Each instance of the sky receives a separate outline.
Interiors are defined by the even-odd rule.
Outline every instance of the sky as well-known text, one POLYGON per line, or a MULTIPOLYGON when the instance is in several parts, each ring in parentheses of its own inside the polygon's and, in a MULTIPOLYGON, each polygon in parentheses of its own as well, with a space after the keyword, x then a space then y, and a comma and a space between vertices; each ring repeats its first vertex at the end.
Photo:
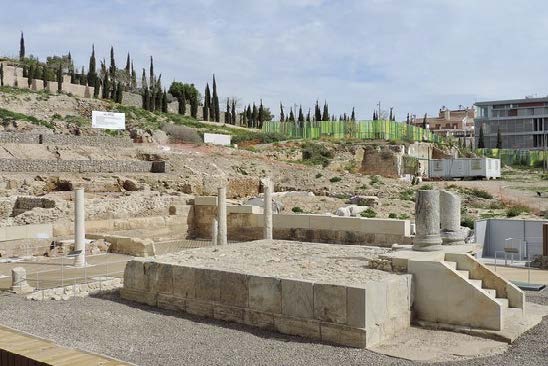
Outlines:
POLYGON ((124 67, 127 51, 131 54, 139 77, 153 54, 155 72, 160 73, 165 87, 174 80, 194 83, 201 93, 215 72, 221 104, 229 97, 236 97, 242 105, 262 100, 277 115, 280 101, 287 107, 302 104, 305 111, 318 100, 328 102, 331 114, 350 113, 355 106, 357 119, 369 119, 380 101, 382 110, 393 106, 398 120, 404 120, 407 113, 436 115, 440 107, 471 106, 475 101, 526 97, 530 95, 543 96, 548 94, 548 8, 542 0, 316 0, 211 0, 193 1, 153 0, 81 0, 59 1, 0 0, 1 8, 10 10, 0 13, 0 55, 18 56, 20 30, 24 31, 26 52, 43 59, 50 55, 71 53, 76 64, 87 68, 93 43, 98 57, 108 59, 110 46, 114 47, 117 64, 124 67))

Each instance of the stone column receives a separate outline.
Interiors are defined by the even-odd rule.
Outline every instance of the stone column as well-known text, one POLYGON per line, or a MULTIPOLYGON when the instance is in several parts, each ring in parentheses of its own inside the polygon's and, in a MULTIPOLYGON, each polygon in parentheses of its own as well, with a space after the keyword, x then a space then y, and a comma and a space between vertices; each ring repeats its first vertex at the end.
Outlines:
POLYGON ((27 281, 26 270, 22 267, 16 267, 12 269, 12 278, 11 291, 15 293, 25 293, 32 292, 34 289, 28 285, 27 281))
POLYGON ((213 218, 211 230, 212 244, 213 246, 218 245, 218 222, 216 218, 213 218))
POLYGON ((75 211, 74 222, 75 226, 74 233, 74 251, 80 251, 80 254, 76 255, 74 259, 74 266, 79 267, 85 266, 86 262, 85 257, 85 203, 84 188, 76 188, 74 191, 74 213, 75 211))
POLYGON ((440 191, 440 209, 441 237, 444 245, 464 244, 465 233, 461 228, 461 202, 460 198, 457 194, 447 191, 440 191))
POLYGON ((218 245, 227 245, 227 215, 226 192, 226 187, 218 188, 217 216, 218 224, 218 245))
POLYGON ((271 179, 267 178, 263 180, 264 194, 264 239, 273 240, 273 228, 272 205, 272 184, 271 179))
POLYGON ((416 232, 413 244, 413 250, 420 251, 433 251, 440 250, 442 242, 440 235, 440 222, 439 199, 439 191, 435 190, 419 190, 417 193, 415 205, 415 216, 416 232))

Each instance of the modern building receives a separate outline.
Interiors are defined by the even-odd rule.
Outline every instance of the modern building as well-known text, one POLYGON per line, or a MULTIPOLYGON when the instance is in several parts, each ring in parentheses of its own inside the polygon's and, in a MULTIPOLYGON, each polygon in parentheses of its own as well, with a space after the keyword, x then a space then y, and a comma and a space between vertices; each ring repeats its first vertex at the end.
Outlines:
POLYGON ((502 148, 515 149, 541 149, 545 148, 548 131, 548 97, 532 98, 478 102, 474 104, 475 108, 475 127, 476 133, 475 140, 476 148, 478 145, 480 128, 484 129, 483 130, 485 148, 496 148, 497 142, 497 136, 499 129, 502 137, 502 148))
MULTIPOLYGON (((439 111, 439 115, 436 117, 426 117, 426 128, 439 135, 446 136, 452 136, 461 140, 469 146, 474 138, 474 108, 459 106, 459 109, 451 110, 444 106, 439 111)), ((412 124, 418 127, 424 127, 424 117, 414 116, 412 124)))

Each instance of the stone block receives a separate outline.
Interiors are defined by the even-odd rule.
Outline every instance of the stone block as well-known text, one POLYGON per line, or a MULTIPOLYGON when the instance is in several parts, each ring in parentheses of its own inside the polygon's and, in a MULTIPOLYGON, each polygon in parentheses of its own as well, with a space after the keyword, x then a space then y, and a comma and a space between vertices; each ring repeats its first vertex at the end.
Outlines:
POLYGON ((216 206, 217 204, 217 197, 215 196, 198 196, 197 198, 196 196, 194 202, 195 206, 216 206))
POLYGON ((347 325, 357 328, 366 328, 366 289, 364 288, 347 287, 347 325))
POLYGON ((274 327, 276 331, 286 334, 293 335, 315 339, 321 339, 320 326, 320 322, 314 320, 310 320, 298 319, 284 316, 274 315, 274 327))
POLYGON ((144 275, 144 260, 140 259, 135 259, 127 262, 126 267, 124 273, 124 287, 130 289, 135 290, 146 291, 146 286, 145 281, 146 279, 144 275))
POLYGON ((213 318, 213 304, 209 302, 192 299, 186 299, 186 312, 190 314, 198 316, 205 317, 213 318))
POLYGON ((300 318, 314 318, 314 306, 313 283, 309 282, 286 279, 281 279, 282 291, 282 314, 293 317, 300 318))
POLYGON ((217 271, 209 269, 197 268, 195 270, 195 284, 196 298, 200 300, 211 301, 220 301, 220 286, 221 276, 222 272, 217 271))
POLYGON ((243 323, 248 325, 257 327, 265 329, 274 329, 274 315, 272 314, 265 313, 248 309, 244 309, 244 316, 243 323))
POLYGON ((173 266, 170 264, 160 263, 158 277, 158 293, 171 294, 173 293, 173 266))
POLYGON ((392 318, 396 317, 410 309, 410 289, 408 286, 408 275, 404 275, 392 278, 386 281, 387 285, 387 305, 388 317, 392 318))
POLYGON ((141 303, 146 304, 150 306, 157 306, 157 294, 148 293, 140 291, 133 290, 125 288, 120 289, 120 296, 124 299, 141 303))
POLYGON ((387 301, 387 286, 386 282, 376 281, 374 282, 369 282, 366 287, 366 305, 365 309, 366 313, 366 329, 368 333, 368 336, 378 334, 379 338, 382 331, 382 326, 388 318, 387 301))
POLYGON ((158 303, 158 307, 161 308, 176 311, 185 312, 186 310, 186 300, 169 295, 163 294, 158 294, 157 303, 158 303))
POLYGON ((248 306, 248 276, 242 273, 228 272, 221 272, 220 281, 220 301, 222 304, 247 308, 248 306))
POLYGON ((221 320, 231 322, 244 323, 244 309, 235 307, 219 305, 213 305, 213 317, 218 320, 221 320))
POLYGON ((195 269, 190 267, 177 266, 173 266, 172 272, 173 276, 173 293, 176 297, 192 299, 196 297, 195 290, 195 269))
POLYGON ((282 306, 281 280, 277 278, 267 277, 250 276, 248 281, 249 291, 249 308, 264 312, 268 312, 280 315, 282 306))
POLYGON ((345 286, 326 284, 321 284, 315 283, 313 287, 314 296, 313 300, 314 310, 314 318, 318 320, 334 323, 345 324, 347 321, 347 291, 345 286))
POLYGON ((322 341, 336 344, 341 345, 359 348, 363 348, 367 346, 366 339, 366 332, 364 329, 354 328, 338 324, 320 322, 321 338, 322 341))
POLYGON ((146 280, 145 282, 146 290, 151 293, 158 293, 159 285, 160 264, 157 262, 148 261, 144 263, 144 275, 146 280))
POLYGON ((280 229, 291 229, 295 228, 310 229, 310 215, 293 215, 273 214, 273 227, 280 229))

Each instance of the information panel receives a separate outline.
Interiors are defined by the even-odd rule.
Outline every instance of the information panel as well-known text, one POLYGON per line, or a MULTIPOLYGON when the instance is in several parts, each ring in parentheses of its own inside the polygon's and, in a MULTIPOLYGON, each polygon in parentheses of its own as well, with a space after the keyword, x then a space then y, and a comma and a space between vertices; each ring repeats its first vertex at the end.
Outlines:
POLYGON ((125 129, 125 113, 119 113, 99 111, 92 111, 92 128, 103 129, 114 129, 112 130, 121 129, 125 129))
POLYGON ((208 133, 204 133, 204 143, 208 143, 220 145, 230 145, 231 143, 231 136, 229 135, 217 134, 208 133))

